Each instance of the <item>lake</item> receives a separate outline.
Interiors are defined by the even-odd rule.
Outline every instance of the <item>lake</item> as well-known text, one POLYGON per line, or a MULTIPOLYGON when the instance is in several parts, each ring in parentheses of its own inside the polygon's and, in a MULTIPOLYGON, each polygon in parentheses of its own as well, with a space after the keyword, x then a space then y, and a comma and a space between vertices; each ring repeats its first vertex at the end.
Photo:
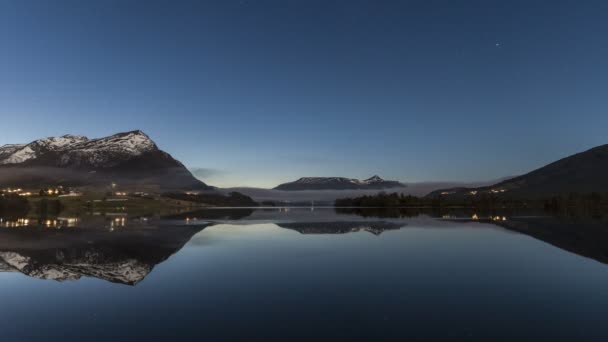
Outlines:
POLYGON ((371 211, 295 208, 214 210, 165 216, 131 217, 119 213, 84 217, 29 218, 5 217, 0 221, 0 328, 2 341, 159 340, 259 340, 263 341, 320 340, 395 340, 548 341, 564 340, 607 341, 608 335, 608 225, 604 218, 551 217, 535 213, 478 214, 462 212, 434 215, 371 211))

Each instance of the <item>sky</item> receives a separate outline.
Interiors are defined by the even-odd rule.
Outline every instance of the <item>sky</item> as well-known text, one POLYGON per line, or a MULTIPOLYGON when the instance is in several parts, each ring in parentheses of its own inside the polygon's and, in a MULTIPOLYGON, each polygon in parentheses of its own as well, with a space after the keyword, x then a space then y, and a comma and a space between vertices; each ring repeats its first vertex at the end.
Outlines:
POLYGON ((555 160, 608 141, 608 1, 449 1, 334 1, 330 0, 234 1, 57 1, 1 0, 0 9, 0 144, 28 142, 39 138, 70 133, 98 137, 139 128, 209 184, 224 187, 238 186, 269 187, 305 176, 338 176, 365 178, 375 174, 405 182, 438 181, 480 181, 521 174, 555 160))

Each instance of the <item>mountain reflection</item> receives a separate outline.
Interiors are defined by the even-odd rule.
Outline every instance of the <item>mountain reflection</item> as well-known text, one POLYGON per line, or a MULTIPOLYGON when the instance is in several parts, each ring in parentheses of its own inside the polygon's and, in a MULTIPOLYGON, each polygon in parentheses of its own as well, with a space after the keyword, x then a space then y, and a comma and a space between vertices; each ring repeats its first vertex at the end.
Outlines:
POLYGON ((604 221, 589 218, 585 219, 564 218, 552 217, 531 217, 527 218, 519 218, 504 220, 495 220, 492 223, 498 226, 527 235, 562 249, 581 256, 593 259, 604 264, 608 264, 608 224, 604 221))
POLYGON ((0 229, 0 272, 20 272, 31 277, 60 281, 77 280, 83 277, 92 277, 115 283, 134 285, 143 280, 155 266, 166 259, 180 249, 197 233, 204 229, 206 225, 186 226, 145 226, 112 231, 86 228, 74 228, 62 230, 53 230, 33 228, 15 229, 0 229))
POLYGON ((603 217, 579 216, 547 216, 547 212, 529 211, 522 212, 512 211, 500 212, 476 213, 466 209, 457 209, 442 213, 437 210, 431 210, 404 208, 337 208, 335 213, 355 215, 363 217, 394 218, 406 218, 420 216, 426 216, 451 221, 455 223, 468 224, 474 222, 491 224, 532 237, 566 251, 603 263, 608 265, 608 223, 603 217))
POLYGON ((425 214, 430 211, 417 208, 335 208, 336 214, 345 215, 355 215, 363 217, 398 218, 407 218, 416 217, 422 214, 425 214))
POLYGON ((415 219, 407 218, 412 212, 396 211, 358 210, 346 217, 346 212, 297 210, 292 211, 239 209, 233 210, 216 209, 193 212, 159 218, 140 217, 128 218, 123 215, 98 216, 82 218, 60 217, 51 220, 22 218, 0 219, 0 272, 19 272, 31 277, 58 281, 77 280, 87 276, 115 283, 135 285, 142 281, 156 266, 181 249, 193 236, 212 224, 270 224, 304 234, 330 234, 337 235, 358 232, 367 232, 377 236, 388 231, 396 231, 409 225, 415 227, 436 227, 440 220, 451 227, 470 227, 482 223, 495 225, 505 229, 527 235, 567 251, 608 264, 608 225, 605 220, 539 216, 519 216, 514 213, 477 213, 453 211, 434 217, 426 213, 415 219), (361 216, 379 218, 362 220, 361 216))
POLYGON ((370 222, 368 221, 336 221, 334 222, 302 222, 278 223, 277 225, 282 228, 294 230, 302 234, 343 234, 362 231, 366 231, 375 235, 379 235, 385 231, 390 230, 398 230, 407 224, 401 223, 379 221, 370 222))
POLYGON ((608 223, 602 220, 586 217, 528 216, 516 216, 510 217, 497 215, 485 217, 473 213, 472 217, 464 219, 451 216, 443 218, 449 221, 465 224, 469 224, 474 222, 491 224, 502 228, 532 237, 566 251, 603 263, 608 265, 608 223))

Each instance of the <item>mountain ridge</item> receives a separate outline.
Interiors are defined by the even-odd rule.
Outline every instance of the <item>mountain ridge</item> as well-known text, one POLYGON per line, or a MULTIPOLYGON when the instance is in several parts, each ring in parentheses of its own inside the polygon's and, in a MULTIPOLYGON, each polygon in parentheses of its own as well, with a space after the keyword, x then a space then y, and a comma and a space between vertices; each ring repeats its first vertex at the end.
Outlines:
POLYGON ((193 189, 206 190, 211 188, 193 176, 183 164, 164 151, 160 150, 154 141, 140 129, 92 139, 85 136, 68 134, 58 137, 49 137, 36 140, 26 144, 8 144, 0 147, 0 186, 24 186, 63 185, 74 186, 108 184, 116 182, 129 186, 142 186, 153 185, 163 189, 193 189))

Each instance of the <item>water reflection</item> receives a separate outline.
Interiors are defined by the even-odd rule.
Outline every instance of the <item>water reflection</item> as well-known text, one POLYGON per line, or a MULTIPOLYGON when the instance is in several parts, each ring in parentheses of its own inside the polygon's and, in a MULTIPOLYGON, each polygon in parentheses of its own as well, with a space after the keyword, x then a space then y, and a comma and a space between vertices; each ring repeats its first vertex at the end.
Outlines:
POLYGON ((603 263, 608 265, 608 224, 600 220, 588 219, 574 219, 550 217, 526 217, 514 219, 493 221, 492 223, 506 229, 524 234, 550 244, 559 248, 603 263))
POLYGON ((77 226, 80 220, 78 217, 59 217, 51 219, 37 218, 19 217, 21 218, 7 218, 9 219, 0 218, 0 227, 9 228, 14 228, 34 226, 44 226, 50 228, 75 227, 77 226))
POLYGON ((404 227, 407 223, 400 223, 380 221, 363 222, 353 221, 336 221, 332 222, 302 222, 278 223, 277 225, 282 228, 294 230, 302 234, 344 234, 365 231, 377 236, 388 230, 396 230, 404 227))
POLYGON ((254 211, 253 209, 245 208, 237 208, 233 209, 204 209, 170 215, 163 216, 162 219, 173 220, 197 221, 202 220, 238 220, 243 219, 251 215, 254 211))
MULTIPOLYGON (((135 285, 144 279, 155 266, 183 247, 195 234, 204 229, 206 225, 188 226, 160 226, 150 225, 115 231, 109 231, 105 229, 77 228, 66 230, 48 230, 43 228, 9 229, 0 229, 0 272, 20 272, 31 277, 58 281, 77 280, 83 277, 92 277, 116 283, 135 285)), ((124 224, 123 219, 118 224, 124 224)))
POLYGON ((564 250, 608 264, 608 225, 603 220, 563 218, 533 215, 518 215, 514 213, 472 213, 465 210, 458 210, 446 213, 426 212, 422 210, 337 209, 320 209, 313 211, 305 209, 292 209, 288 211, 281 209, 207 209, 161 217, 129 217, 124 214, 82 217, 30 218, 25 217, 6 219, 0 218, 0 272, 19 272, 35 278, 63 281, 92 277, 115 283, 134 285, 142 281, 155 266, 180 250, 193 236, 209 226, 225 223, 236 225, 266 224, 307 235, 331 234, 335 235, 364 232, 378 236, 388 231, 394 231, 412 226, 420 228, 420 217, 429 222, 428 227, 435 227, 440 222, 450 222, 455 226, 469 227, 476 226, 485 227, 494 226, 530 236, 564 250))

